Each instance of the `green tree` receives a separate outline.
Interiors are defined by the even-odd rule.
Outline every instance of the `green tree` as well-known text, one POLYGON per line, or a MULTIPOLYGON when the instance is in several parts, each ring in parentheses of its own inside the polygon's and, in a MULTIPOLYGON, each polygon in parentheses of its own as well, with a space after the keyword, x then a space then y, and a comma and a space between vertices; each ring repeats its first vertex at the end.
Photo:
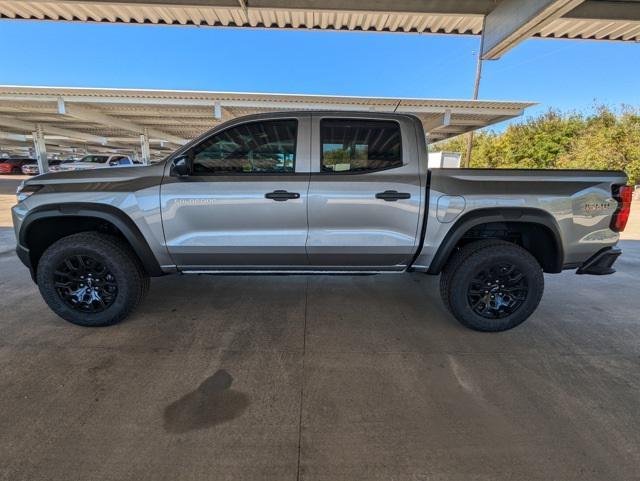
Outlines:
MULTIPOLYGON (((560 168, 625 170, 632 183, 640 183, 640 113, 637 109, 626 107, 617 112, 607 107, 597 107, 591 115, 572 113, 563 113, 552 110, 519 123, 510 125, 501 133, 489 130, 477 132, 474 136, 471 167, 512 168, 538 168, 547 169, 560 168)), ((460 136, 430 146, 430 151, 449 151, 466 152, 466 137, 460 136)))
POLYGON ((588 119, 587 124, 582 135, 574 140, 570 149, 558 159, 558 168, 577 168, 622 170, 626 172, 632 183, 640 183, 640 116, 637 112, 627 111, 619 116, 607 108, 600 108, 598 114, 588 119))

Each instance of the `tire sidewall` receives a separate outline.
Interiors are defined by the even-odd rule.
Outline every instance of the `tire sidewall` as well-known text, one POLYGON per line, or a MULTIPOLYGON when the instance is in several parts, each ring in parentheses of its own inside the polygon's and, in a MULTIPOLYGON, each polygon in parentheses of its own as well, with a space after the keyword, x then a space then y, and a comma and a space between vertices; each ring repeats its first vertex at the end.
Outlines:
POLYGON ((500 246, 500 250, 484 249, 481 255, 472 256, 460 265, 452 277, 449 299, 450 308, 458 320, 466 326, 476 330, 485 331, 503 331, 515 327, 523 322, 534 312, 540 301, 544 287, 544 281, 542 270, 536 260, 527 252, 516 246, 500 246), (475 313, 469 304, 467 297, 467 290, 470 282, 480 270, 502 262, 512 263, 526 276, 528 292, 525 301, 511 314, 503 318, 495 319, 489 319, 475 313))
POLYGON ((120 320, 121 316, 135 300, 136 292, 133 283, 130 265, 130 259, 116 252, 110 252, 109 256, 100 250, 99 246, 75 245, 54 245, 44 253, 39 263, 37 275, 38 286, 42 296, 51 309, 62 318, 75 324, 86 326, 104 326, 112 324, 120 320), (58 266, 67 258, 75 255, 87 255, 104 264, 115 278, 118 290, 114 303, 104 310, 97 313, 89 313, 76 310, 71 307, 61 299, 55 287, 54 273, 58 266))

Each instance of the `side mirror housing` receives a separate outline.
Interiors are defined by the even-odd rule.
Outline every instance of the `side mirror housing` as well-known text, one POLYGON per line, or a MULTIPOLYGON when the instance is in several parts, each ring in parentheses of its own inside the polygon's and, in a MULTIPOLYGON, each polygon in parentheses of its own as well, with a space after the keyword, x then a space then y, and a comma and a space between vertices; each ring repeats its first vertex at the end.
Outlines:
POLYGON ((170 175, 178 177, 184 177, 189 176, 192 172, 191 163, 189 159, 185 154, 174 159, 171 166, 170 175))

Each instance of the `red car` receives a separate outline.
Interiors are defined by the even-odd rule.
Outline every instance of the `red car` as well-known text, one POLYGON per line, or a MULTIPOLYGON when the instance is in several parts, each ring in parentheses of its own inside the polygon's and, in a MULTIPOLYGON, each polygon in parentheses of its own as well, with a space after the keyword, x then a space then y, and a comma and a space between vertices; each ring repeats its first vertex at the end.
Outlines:
POLYGON ((9 158, 7 159, 0 159, 0 174, 22 174, 22 166, 36 161, 34 159, 24 158, 9 158))

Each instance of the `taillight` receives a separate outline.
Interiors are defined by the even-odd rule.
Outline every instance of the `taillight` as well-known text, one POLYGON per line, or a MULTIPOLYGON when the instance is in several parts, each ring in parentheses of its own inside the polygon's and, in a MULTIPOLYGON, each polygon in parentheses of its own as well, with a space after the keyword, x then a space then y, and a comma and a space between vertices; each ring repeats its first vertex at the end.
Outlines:
POLYGON ((630 213, 633 189, 631 186, 623 185, 614 185, 612 188, 612 197, 618 202, 618 206, 612 217, 611 225, 611 229, 616 232, 622 232, 625 228, 629 218, 630 213))

